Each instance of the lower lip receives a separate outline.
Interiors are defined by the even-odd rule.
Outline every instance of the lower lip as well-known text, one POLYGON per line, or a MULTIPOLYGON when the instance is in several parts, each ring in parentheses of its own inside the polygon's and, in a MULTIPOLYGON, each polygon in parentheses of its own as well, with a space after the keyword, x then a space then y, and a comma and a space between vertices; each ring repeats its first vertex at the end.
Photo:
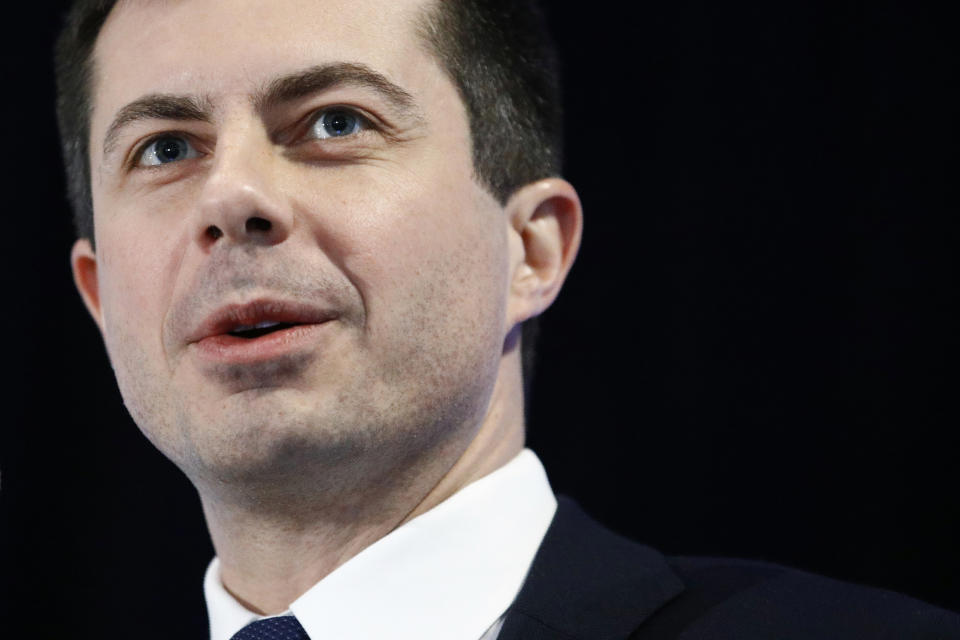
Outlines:
POLYGON ((317 324, 303 324, 276 331, 253 339, 249 339, 223 334, 207 337, 193 344, 201 357, 207 361, 225 364, 251 364, 264 362, 303 351, 313 345, 321 333, 332 321, 328 321, 317 324))

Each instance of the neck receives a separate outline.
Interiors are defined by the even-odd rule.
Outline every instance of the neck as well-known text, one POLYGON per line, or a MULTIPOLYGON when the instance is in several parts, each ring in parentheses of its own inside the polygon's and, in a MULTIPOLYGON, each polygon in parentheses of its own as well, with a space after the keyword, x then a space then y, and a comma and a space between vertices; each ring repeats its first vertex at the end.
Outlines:
POLYGON ((204 512, 221 568, 221 581, 228 591, 249 610, 268 616, 286 611, 293 601, 342 564, 402 524, 433 508, 467 485, 506 464, 522 450, 524 442, 522 383, 518 355, 506 354, 485 415, 478 430, 467 430, 473 439, 456 438, 405 462, 384 478, 359 478, 352 491, 333 493, 333 499, 307 495, 302 502, 278 509, 276 503, 260 509, 257 504, 220 501, 208 492, 200 491, 204 512))

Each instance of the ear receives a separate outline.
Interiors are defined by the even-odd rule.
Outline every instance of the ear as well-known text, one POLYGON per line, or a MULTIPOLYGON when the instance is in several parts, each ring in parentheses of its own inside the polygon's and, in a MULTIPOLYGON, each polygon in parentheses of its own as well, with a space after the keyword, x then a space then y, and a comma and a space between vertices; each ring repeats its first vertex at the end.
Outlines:
POLYGON ((74 282, 80 294, 87 309, 102 332, 103 328, 97 271, 97 258, 89 239, 81 238, 74 243, 71 253, 71 264, 74 282))
POLYGON ((577 254, 582 230, 582 206, 575 190, 566 180, 551 178, 529 184, 514 193, 505 207, 510 220, 511 279, 507 321, 511 327, 543 312, 556 298, 577 254))

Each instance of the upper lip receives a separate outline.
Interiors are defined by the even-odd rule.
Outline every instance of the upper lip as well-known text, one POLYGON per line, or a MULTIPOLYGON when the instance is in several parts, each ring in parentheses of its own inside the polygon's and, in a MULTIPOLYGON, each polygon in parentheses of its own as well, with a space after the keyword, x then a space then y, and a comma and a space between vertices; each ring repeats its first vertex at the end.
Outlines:
POLYGON ((332 319, 337 316, 333 311, 312 304, 295 301, 263 298, 240 304, 232 304, 221 307, 206 317, 188 337, 188 343, 194 343, 209 337, 228 333, 242 327, 249 327, 264 322, 272 322, 294 324, 318 324, 332 319))

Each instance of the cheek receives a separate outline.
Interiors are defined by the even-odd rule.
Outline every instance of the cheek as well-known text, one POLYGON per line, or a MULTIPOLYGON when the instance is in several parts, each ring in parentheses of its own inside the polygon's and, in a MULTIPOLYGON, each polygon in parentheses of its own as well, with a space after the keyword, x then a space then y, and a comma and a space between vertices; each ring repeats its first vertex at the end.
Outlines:
MULTIPOLYGON (((341 266, 358 287, 372 313, 383 300, 389 300, 400 307, 458 299, 477 305, 497 299, 504 288, 507 269, 507 238, 504 214, 500 207, 465 174, 446 175, 438 170, 428 178, 410 175, 389 175, 371 179, 342 197, 343 210, 350 212, 336 225, 341 253, 341 266), (407 306, 399 298, 409 298, 407 306)), ((442 314, 443 308, 438 306, 433 312, 442 314)))
MULTIPOLYGON (((498 251, 505 236, 505 214, 497 202, 474 181, 472 163, 467 155, 455 148, 443 153, 431 153, 416 157, 403 170, 379 174, 362 191, 366 196, 359 209, 367 213, 358 217, 359 223, 377 236, 378 247, 371 247, 370 251, 381 251, 399 263, 406 261, 414 267, 436 261, 452 262, 465 264, 471 257, 498 251)), ((494 266, 487 264, 488 271, 494 266)))
POLYGON ((112 225, 109 231, 98 235, 97 242, 98 273, 104 321, 105 339, 109 348, 119 346, 118 343, 136 342, 143 353, 152 353, 162 348, 161 329, 170 289, 169 248, 164 244, 170 240, 162 234, 156 234, 147 229, 139 229, 131 233, 120 225, 112 225))
POLYGON ((162 238, 154 243, 146 241, 150 236, 142 231, 133 236, 119 232, 114 226, 109 232, 97 237, 98 271, 104 322, 104 340, 123 401, 133 420, 152 443, 167 455, 177 460, 175 451, 182 448, 169 403, 171 399, 169 369, 161 339, 168 285, 164 257, 169 248, 161 245, 162 238))
POLYGON ((420 376, 433 377, 440 369, 459 369, 453 361, 461 361, 463 370, 488 366, 499 353, 503 338, 507 272, 507 237, 503 211, 468 179, 454 182, 434 178, 429 184, 411 180, 385 183, 364 191, 366 195, 350 208, 361 213, 350 216, 350 250, 344 253, 342 266, 362 294, 366 313, 366 338, 379 349, 383 376, 387 381, 420 376))

